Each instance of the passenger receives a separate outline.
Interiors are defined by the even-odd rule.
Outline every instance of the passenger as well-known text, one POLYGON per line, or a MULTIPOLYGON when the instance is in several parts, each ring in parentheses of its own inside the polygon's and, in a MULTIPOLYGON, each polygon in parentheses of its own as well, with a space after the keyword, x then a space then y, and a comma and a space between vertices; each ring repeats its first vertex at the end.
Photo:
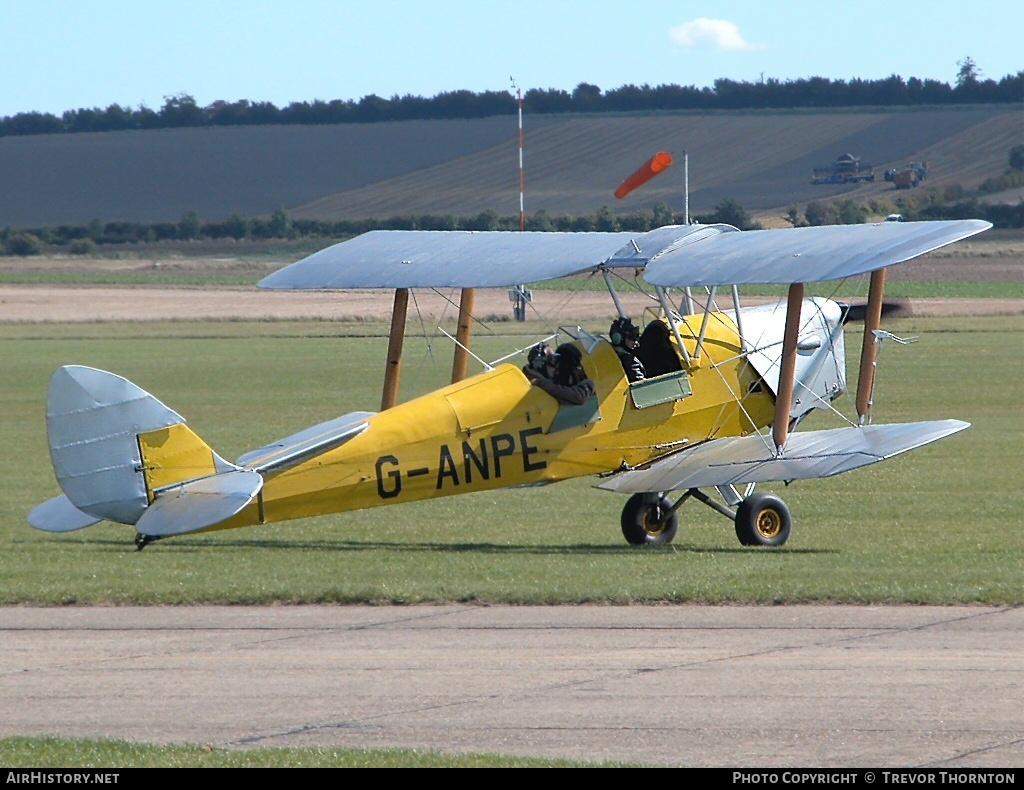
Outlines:
POLYGON ((670 340, 670 331, 667 325, 661 320, 653 320, 645 329, 640 338, 637 354, 650 378, 682 370, 680 358, 670 340))
POLYGON ((647 375, 644 365, 638 357, 636 352, 639 338, 639 331, 628 317, 621 317, 612 322, 609 332, 609 338, 612 345, 615 350, 624 369, 628 380, 632 382, 643 380, 647 375))
POLYGON ((522 372, 530 379, 540 376, 550 380, 554 376, 555 358, 550 345, 542 341, 529 350, 527 365, 522 368, 522 372))
POLYGON ((586 375, 582 367, 582 353, 574 346, 567 343, 559 346, 552 357, 554 364, 549 369, 553 372, 550 377, 528 365, 523 371, 530 380, 531 384, 538 387, 556 398, 559 402, 571 405, 581 405, 596 393, 596 385, 586 375))

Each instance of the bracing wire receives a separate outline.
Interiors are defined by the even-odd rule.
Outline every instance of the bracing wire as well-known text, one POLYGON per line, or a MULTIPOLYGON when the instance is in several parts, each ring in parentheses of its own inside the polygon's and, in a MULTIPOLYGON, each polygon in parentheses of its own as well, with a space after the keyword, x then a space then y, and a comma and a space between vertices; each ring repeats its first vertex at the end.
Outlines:
MULTIPOLYGON (((425 341, 425 355, 429 357, 435 379, 439 380, 442 374, 435 356, 432 341, 435 335, 427 330, 422 311, 417 298, 415 289, 410 289, 410 293, 419 324, 425 341)), ((413 377, 412 385, 419 384, 420 374, 416 373, 413 377)))

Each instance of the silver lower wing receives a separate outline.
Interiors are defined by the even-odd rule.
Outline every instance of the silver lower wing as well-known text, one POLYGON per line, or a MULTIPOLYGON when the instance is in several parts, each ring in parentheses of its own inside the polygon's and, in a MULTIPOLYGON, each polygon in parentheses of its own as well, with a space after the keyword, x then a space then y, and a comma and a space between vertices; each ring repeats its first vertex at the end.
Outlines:
POLYGON ((713 440, 657 461, 647 468, 620 473, 600 483, 595 487, 620 492, 647 492, 827 477, 875 463, 938 440, 968 428, 970 424, 959 420, 937 421, 875 425, 793 433, 780 454, 759 435, 713 440))

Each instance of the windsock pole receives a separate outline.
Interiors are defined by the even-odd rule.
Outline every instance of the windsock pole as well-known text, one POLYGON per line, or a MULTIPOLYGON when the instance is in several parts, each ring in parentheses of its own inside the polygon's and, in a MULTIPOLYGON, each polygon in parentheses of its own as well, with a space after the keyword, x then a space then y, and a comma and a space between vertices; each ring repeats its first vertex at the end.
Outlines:
POLYGON ((689 179, 688 158, 688 154, 684 149, 683 153, 684 161, 684 224, 688 226, 690 224, 689 203, 689 179))
POLYGON ((525 183, 523 157, 524 142, 523 135, 523 103, 522 90, 517 86, 513 79, 513 85, 516 89, 518 102, 518 144, 519 166, 519 231, 525 231, 525 220, 524 199, 525 183))
MULTIPOLYGON (((524 161, 523 154, 524 148, 523 125, 523 95, 514 78, 510 78, 512 87, 516 92, 518 107, 518 148, 519 170, 519 232, 526 230, 524 198, 525 186, 524 161)), ((525 284, 520 284, 515 289, 513 301, 513 314, 515 319, 519 321, 526 321, 526 303, 525 284)))

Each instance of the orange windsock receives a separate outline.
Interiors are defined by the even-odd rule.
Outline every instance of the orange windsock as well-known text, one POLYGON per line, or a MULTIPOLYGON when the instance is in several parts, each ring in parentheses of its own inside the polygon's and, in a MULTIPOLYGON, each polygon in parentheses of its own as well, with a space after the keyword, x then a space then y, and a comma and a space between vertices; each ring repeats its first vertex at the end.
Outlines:
POLYGON ((669 153, 663 151, 657 153, 618 186, 614 193, 616 198, 621 199, 671 165, 673 160, 669 153))

